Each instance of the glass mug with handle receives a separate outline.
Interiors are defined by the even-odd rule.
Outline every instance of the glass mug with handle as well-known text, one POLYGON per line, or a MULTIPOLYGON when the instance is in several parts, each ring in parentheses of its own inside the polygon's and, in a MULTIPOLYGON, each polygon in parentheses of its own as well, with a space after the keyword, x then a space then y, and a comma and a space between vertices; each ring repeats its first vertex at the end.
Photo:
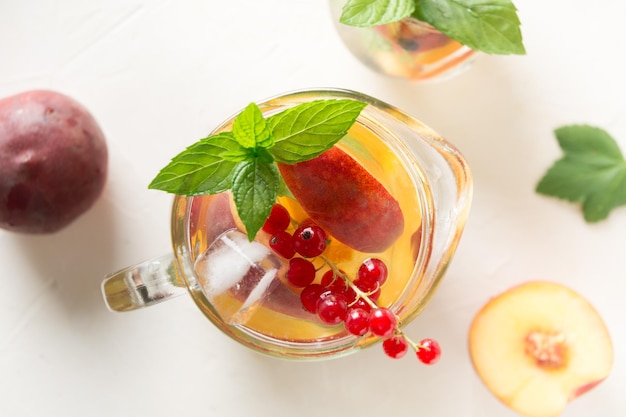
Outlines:
MULTIPOLYGON (((257 104, 264 117, 270 117, 298 105, 323 100, 353 100, 365 105, 354 123, 340 141, 310 163, 305 162, 281 167, 280 172, 292 192, 279 193, 276 205, 289 215, 283 220, 271 220, 283 224, 276 233, 269 224, 272 214, 251 241, 238 214, 232 191, 226 191, 208 195, 175 196, 171 216, 172 253, 137 264, 106 276, 102 284, 104 300, 110 311, 125 312, 152 305, 188 293, 200 310, 217 328, 240 343, 258 352, 285 359, 321 359, 340 356, 370 346, 381 339, 376 333, 348 331, 345 310, 358 307, 369 312, 374 308, 391 312, 397 322, 396 333, 421 312, 434 294, 457 247, 468 216, 472 192, 471 174, 464 158, 456 148, 428 127, 394 107, 359 92, 335 89, 297 91, 280 95, 257 104), (333 308, 321 314, 314 305, 332 289, 341 293, 339 299, 344 315, 334 322, 333 308), (360 285, 382 268, 386 279, 368 287, 360 285), (317 242, 323 252, 292 251, 291 248, 317 242), (312 279, 305 272, 309 263, 314 266, 312 279), (287 245, 275 236, 281 234, 291 239, 287 245), (358 195, 349 195, 355 188, 358 195)), ((211 135, 231 131, 234 117, 214 130, 211 135)))

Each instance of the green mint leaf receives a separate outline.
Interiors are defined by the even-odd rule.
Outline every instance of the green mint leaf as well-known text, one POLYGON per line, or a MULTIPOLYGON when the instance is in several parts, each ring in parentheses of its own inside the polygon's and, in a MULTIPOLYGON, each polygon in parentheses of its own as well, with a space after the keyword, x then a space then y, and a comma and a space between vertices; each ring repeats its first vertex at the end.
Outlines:
POLYGON ((237 162, 248 161, 252 161, 258 158, 262 161, 266 163, 272 163, 274 159, 270 152, 266 148, 261 147, 254 149, 249 149, 241 147, 240 148, 229 150, 222 153, 221 157, 229 161, 237 162))
POLYGON ((342 138, 343 138, 367 103, 351 100, 318 100, 301 104, 274 115, 267 120, 274 139, 274 146, 268 150, 277 161, 283 163, 294 163, 309 160, 329 149, 342 138))
POLYGON ((587 222, 596 222, 607 218, 612 209, 622 205, 626 205, 626 162, 619 147, 613 138, 603 129, 587 125, 570 125, 555 130, 555 134, 564 156, 553 164, 539 182, 535 190, 540 194, 555 197, 573 202, 582 203, 582 207, 584 218, 587 222))
POLYGON ((287 186, 283 178, 279 174, 279 185, 278 190, 277 192, 279 196, 283 196, 295 199, 291 191, 287 186))
POLYGON ((269 164, 273 163, 274 159, 272 155, 268 149, 262 148, 258 148, 256 151, 255 156, 258 160, 264 163, 269 164))
POLYGON ((525 54, 520 27, 520 21, 517 14, 517 10, 511 0, 417 0, 417 5, 414 15, 417 19, 427 22, 449 37, 475 50, 491 54, 525 54))
POLYGON ((233 197, 239 216, 246 228, 249 240, 252 241, 267 218, 276 199, 279 186, 279 174, 275 164, 268 164, 258 160, 241 162, 235 167, 233 175, 232 187, 233 197))
POLYGON ((225 151, 220 154, 221 157, 228 161, 236 162, 249 161, 253 161, 256 157, 256 153, 254 149, 245 148, 240 145, 239 147, 225 151))
POLYGON ((273 146, 273 139, 261 112, 259 108, 255 103, 250 103, 235 119, 233 125, 233 133, 236 140, 245 148, 254 149, 258 147, 267 148, 273 146))
POLYGON ((157 189, 175 194, 184 195, 215 194, 230 189, 232 172, 237 163, 224 159, 221 155, 239 147, 232 133, 226 132, 200 140, 173 158, 171 162, 161 170, 149 185, 149 189, 157 189))
POLYGON ((339 21, 344 24, 359 27, 367 27, 386 24, 398 21, 404 18, 411 16, 415 8, 415 0, 348 0, 343 7, 339 21))
POLYGON ((223 132, 200 140, 176 156, 150 183, 149 188, 187 196, 216 193, 231 190, 239 216, 246 228, 248 237, 252 240, 267 218, 279 192, 283 195, 291 195, 275 166, 275 161, 291 163, 312 159, 331 147, 345 135, 367 103, 351 100, 320 100, 297 105, 265 120, 257 105, 252 103, 234 119, 232 132, 223 132))

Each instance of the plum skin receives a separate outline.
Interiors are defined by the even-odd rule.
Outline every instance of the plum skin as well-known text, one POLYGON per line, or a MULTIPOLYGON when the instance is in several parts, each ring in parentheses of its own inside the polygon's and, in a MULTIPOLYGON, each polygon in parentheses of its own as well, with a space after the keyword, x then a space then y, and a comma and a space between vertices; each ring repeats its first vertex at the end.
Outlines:
POLYGON ((53 91, 35 90, 21 93, 0 100, 0 227, 15 232, 36 234, 53 233, 67 226, 92 206, 101 194, 107 177, 108 152, 104 135, 97 122, 85 107, 70 97, 53 91))

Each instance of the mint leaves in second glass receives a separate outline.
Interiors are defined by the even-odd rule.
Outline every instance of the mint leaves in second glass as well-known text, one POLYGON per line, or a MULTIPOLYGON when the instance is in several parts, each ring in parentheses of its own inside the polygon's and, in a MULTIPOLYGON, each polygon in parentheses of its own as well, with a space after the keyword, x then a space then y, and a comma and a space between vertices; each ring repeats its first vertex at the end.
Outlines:
POLYGON ((525 54, 517 10, 511 0, 348 0, 343 8, 340 22, 347 25, 361 27, 368 27, 392 23, 411 16, 417 19, 430 24, 450 38, 475 50, 491 54, 525 54))
POLYGON ((313 159, 342 139, 367 103, 351 100, 317 100, 295 106, 266 119, 257 105, 252 102, 234 119, 232 131, 219 133, 200 140, 173 158, 150 183, 149 188, 187 196, 214 194, 228 190, 232 191, 238 213, 247 230, 248 238, 252 240, 268 216, 281 186, 280 176, 275 162, 291 164, 313 159))
POLYGON ((348 0, 343 8, 340 22, 347 25, 359 27, 367 27, 386 24, 398 21, 404 18, 411 16, 415 9, 415 0, 348 0))

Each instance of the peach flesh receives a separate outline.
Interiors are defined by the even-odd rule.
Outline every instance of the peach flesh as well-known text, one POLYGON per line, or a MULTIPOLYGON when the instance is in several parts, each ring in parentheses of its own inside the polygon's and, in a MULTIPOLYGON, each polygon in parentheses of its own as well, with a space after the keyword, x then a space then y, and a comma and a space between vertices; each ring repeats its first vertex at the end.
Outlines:
POLYGON ((569 402, 596 386, 608 376, 613 362, 613 347, 608 330, 595 308, 584 298, 562 284, 540 281, 523 283, 504 292, 486 303, 475 316, 470 327, 469 338, 470 354, 475 370, 487 388, 503 403, 515 411, 527 417, 557 417, 569 402))

